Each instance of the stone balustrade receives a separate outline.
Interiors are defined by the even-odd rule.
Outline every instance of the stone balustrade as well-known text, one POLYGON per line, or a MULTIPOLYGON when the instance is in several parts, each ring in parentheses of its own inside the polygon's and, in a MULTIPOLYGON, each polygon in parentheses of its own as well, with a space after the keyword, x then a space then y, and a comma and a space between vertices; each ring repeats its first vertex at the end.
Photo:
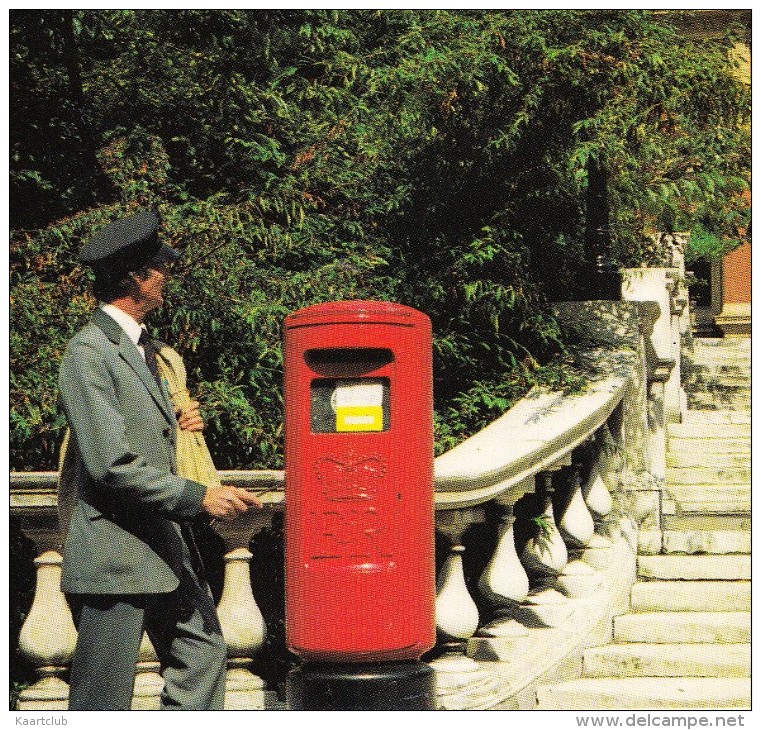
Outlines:
MULTIPOLYGON (((438 706, 449 709, 532 708, 537 682, 579 675, 581 650, 608 641, 612 616, 628 609, 628 591, 635 578, 637 529, 657 529, 659 492, 665 471, 665 422, 678 417, 666 392, 678 356, 674 344, 683 314, 684 292, 677 269, 641 269, 624 271, 624 301, 566 303, 557 307, 557 314, 571 330, 592 373, 588 388, 572 395, 534 390, 489 426, 435 460, 435 497, 440 554, 436 603, 437 647, 426 658, 437 671, 438 706)), ((19 637, 19 652, 35 669, 38 680, 20 694, 19 709, 64 709, 67 701, 67 673, 77 636, 59 583, 61 562, 56 505, 56 472, 11 474, 11 511, 36 549, 37 590, 19 637)), ((279 706, 273 692, 256 673, 268 631, 250 579, 251 541, 283 507, 283 471, 226 471, 221 480, 256 491, 265 508, 233 523, 214 526, 224 544, 224 577, 218 612, 228 647, 227 709, 263 709, 279 706)), ((162 682, 153 650, 146 638, 140 651, 133 707, 156 708, 162 682)))

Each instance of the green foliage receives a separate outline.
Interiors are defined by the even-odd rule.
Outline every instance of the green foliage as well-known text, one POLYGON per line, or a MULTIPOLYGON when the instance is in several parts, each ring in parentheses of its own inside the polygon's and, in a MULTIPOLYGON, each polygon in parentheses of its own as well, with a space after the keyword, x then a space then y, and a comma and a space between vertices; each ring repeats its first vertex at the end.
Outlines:
MULTIPOLYGON (((723 238, 706 229, 702 223, 698 222, 693 225, 685 252, 685 259, 688 264, 698 260, 717 261, 742 242, 741 237, 730 239, 723 238)), ((749 217, 750 207, 747 211, 749 217)))
POLYGON ((748 176, 749 91, 731 76, 728 40, 694 43, 644 11, 33 10, 10 12, 11 116, 11 463, 15 469, 54 468, 63 422, 55 404, 57 367, 66 341, 95 304, 86 292, 89 274, 76 263, 75 252, 96 229, 139 204, 154 206, 162 218, 162 236, 184 251, 184 265, 151 325, 185 357, 192 385, 205 405, 210 445, 220 468, 276 468, 282 464, 281 321, 289 311, 321 301, 358 298, 394 300, 419 308, 434 320, 437 449, 446 448, 499 413, 536 383, 573 384, 561 332, 543 307, 547 297, 568 298, 588 267, 586 198, 591 164, 601 168, 610 190, 610 258, 627 264, 658 258, 648 247, 654 230, 688 229, 697 221, 723 242, 740 240, 748 176))
POLYGON ((611 92, 596 113, 574 125, 574 131, 582 141, 575 154, 576 175, 583 176, 583 162, 593 157, 607 170, 611 211, 611 239, 615 258, 626 265, 662 264, 664 252, 654 245, 655 232, 689 230, 696 227, 711 231, 724 254, 742 243, 749 220, 750 86, 738 80, 737 58, 730 50, 736 38, 731 33, 721 40, 695 39, 675 33, 667 21, 659 25, 639 24, 641 14, 631 14, 626 37, 619 37, 621 48, 599 58, 611 92))
POLYGON ((535 526, 537 530, 537 541, 541 544, 549 538, 552 526, 547 515, 543 514, 532 517, 532 522, 535 526))

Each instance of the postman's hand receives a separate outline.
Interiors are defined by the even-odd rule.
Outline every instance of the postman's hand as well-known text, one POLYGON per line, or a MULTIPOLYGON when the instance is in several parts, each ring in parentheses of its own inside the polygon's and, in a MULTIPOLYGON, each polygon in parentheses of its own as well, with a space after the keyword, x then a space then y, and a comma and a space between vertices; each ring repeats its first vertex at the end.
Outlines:
POLYGON ((198 401, 193 401, 183 409, 177 409, 178 426, 183 430, 195 432, 204 430, 205 424, 200 412, 200 405, 198 401))
POLYGON ((202 502, 202 508, 214 518, 227 521, 232 520, 252 507, 261 509, 262 505, 258 498, 246 490, 241 488, 227 485, 208 487, 202 502))

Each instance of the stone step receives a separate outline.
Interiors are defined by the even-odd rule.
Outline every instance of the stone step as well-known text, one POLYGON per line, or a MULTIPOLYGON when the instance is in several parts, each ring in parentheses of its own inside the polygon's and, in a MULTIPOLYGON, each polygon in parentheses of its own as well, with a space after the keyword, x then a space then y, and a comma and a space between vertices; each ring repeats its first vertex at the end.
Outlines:
POLYGON ((696 361, 713 361, 716 357, 729 356, 750 358, 751 354, 750 338, 724 339, 712 342, 701 339, 693 341, 693 350, 690 356, 696 361))
POLYGON ((682 485, 694 485, 723 486, 732 484, 737 485, 750 485, 751 473, 749 468, 738 468, 704 466, 700 467, 667 467, 666 482, 669 486, 682 485))
POLYGON ((743 353, 718 353, 714 358, 693 360, 689 363, 687 376, 689 380, 695 381, 718 375, 749 375, 751 371, 751 359, 743 353))
POLYGON ((686 390, 710 390, 714 387, 730 386, 749 387, 751 382, 751 369, 748 363, 725 361, 701 368, 691 373, 685 384, 686 390))
POLYGON ((689 395, 694 394, 708 394, 731 395, 734 393, 749 393, 752 386, 750 374, 741 372, 737 373, 711 373, 707 372, 696 379, 692 380, 685 384, 685 390, 689 395))
POLYGON ((728 347, 736 347, 750 350, 750 337, 701 337, 695 336, 692 341, 693 347, 728 347))
POLYGON ((750 485, 736 484, 713 485, 699 484, 674 484, 664 488, 662 510, 663 514, 671 514, 701 512, 713 514, 733 514, 750 512, 751 490, 750 485))
POLYGON ((714 485, 684 485, 674 484, 666 487, 663 492, 662 514, 696 513, 726 514, 749 513, 751 508, 751 485, 740 485, 728 484, 720 486, 714 485))
POLYGON ((642 578, 682 581, 701 580, 751 580, 751 555, 653 555, 651 556, 637 556, 638 575, 642 578))
POLYGON ((738 384, 743 385, 745 381, 749 380, 751 375, 751 363, 743 358, 718 358, 710 363, 693 363, 686 382, 688 388, 717 382, 724 382, 725 378, 731 383, 732 379, 738 378, 738 384))
MULTIPOLYGON (((668 451, 669 455, 685 456, 690 455, 702 456, 703 460, 699 464, 706 463, 705 454, 718 455, 738 454, 750 457, 751 440, 749 434, 744 437, 720 437, 716 436, 683 438, 670 435, 668 442, 668 451)), ((742 425, 736 428, 747 428, 742 425)), ((711 463, 716 464, 712 457, 711 463)))
POLYGON ((706 441, 722 443, 737 439, 741 440, 750 439, 751 435, 751 428, 750 423, 744 424, 704 424, 683 422, 678 424, 668 424, 667 429, 669 436, 669 448, 677 440, 706 442, 706 441))
POLYGON ((684 387, 687 392, 710 392, 714 390, 737 388, 750 388, 752 383, 750 367, 741 365, 728 364, 712 368, 707 368, 695 373, 685 382, 684 387))
POLYGON ((710 352, 704 352, 692 353, 685 356, 689 359, 689 374, 699 374, 705 370, 724 366, 727 367, 744 367, 749 370, 751 366, 752 358, 749 352, 738 350, 723 350, 717 349, 710 352))
POLYGON ((698 392, 711 392, 716 391, 737 392, 750 393, 752 386, 751 377, 749 373, 724 373, 722 374, 711 375, 703 381, 700 381, 693 386, 688 386, 687 390, 698 392))
POLYGON ((752 369, 750 360, 742 356, 725 355, 720 355, 711 361, 693 362, 689 365, 690 370, 686 381, 689 388, 693 384, 719 379, 720 380, 727 376, 750 377, 752 369))
POLYGON ((751 391, 750 387, 717 385, 715 388, 700 390, 687 391, 687 401, 689 409, 706 410, 749 410, 751 405, 751 391))
POLYGON ((655 680, 651 678, 630 677, 626 678, 584 678, 556 684, 542 686, 537 689, 538 710, 596 710, 679 709, 750 709, 751 684, 748 678, 662 678, 655 680))
POLYGON ((751 372, 751 363, 747 358, 734 356, 723 356, 718 356, 715 360, 703 362, 691 362, 689 375, 687 377, 687 384, 704 382, 716 378, 720 379, 725 376, 742 376, 749 377, 751 372))
POLYGON ((723 410, 697 411, 687 410, 684 423, 692 425, 743 424, 751 424, 751 416, 750 412, 741 411, 723 410))
POLYGON ((693 361, 688 365, 687 383, 697 383, 727 376, 750 376, 752 368, 750 360, 744 355, 734 355, 730 353, 722 353, 709 360, 701 360, 693 361))
POLYGON ((726 451, 718 451, 715 446, 711 448, 707 441, 705 450, 701 450, 697 444, 691 444, 686 448, 680 448, 678 444, 672 449, 670 444, 666 459, 667 467, 681 468, 700 467, 710 464, 712 468, 731 469, 747 469, 750 465, 750 451, 747 447, 743 449, 736 446, 726 451))
POLYGON ((610 645, 586 650, 583 656, 583 677, 750 677, 751 645, 747 643, 725 644, 718 648, 715 644, 635 644, 610 645))
POLYGON ((698 373, 694 373, 684 384, 685 390, 689 392, 710 392, 714 390, 731 389, 735 388, 748 389, 752 384, 750 367, 742 365, 727 364, 712 369, 708 368, 702 370, 698 373))
POLYGON ((739 357, 719 357, 715 360, 710 362, 697 363, 693 362, 690 366, 691 371, 687 378, 688 388, 692 385, 716 379, 721 379, 726 376, 737 376, 749 378, 751 373, 751 362, 745 358, 739 357))
POLYGON ((750 641, 750 612, 648 612, 624 614, 613 618, 613 634, 615 643, 652 643, 656 644, 685 643, 714 643, 719 644, 746 643, 750 641))
POLYGON ((749 337, 705 338, 701 337, 693 339, 692 346, 695 351, 701 350, 709 353, 712 351, 716 352, 727 351, 750 352, 749 337))
POLYGON ((750 389, 739 389, 730 391, 725 390, 708 393, 700 392, 688 392, 687 397, 688 408, 696 410, 716 410, 723 409, 742 410, 749 411, 751 407, 751 394, 750 389))
POLYGON ((746 354, 741 352, 729 353, 717 352, 716 357, 712 359, 707 359, 701 358, 699 362, 694 360, 690 364, 691 371, 690 376, 698 377, 705 373, 749 373, 751 370, 751 358, 746 354))
POLYGON ((751 581, 640 581, 633 585, 631 591, 631 611, 640 613, 653 612, 682 612, 686 611, 709 612, 734 612, 749 611, 751 607, 751 581))
POLYGON ((685 357, 689 357, 693 366, 711 366, 717 363, 729 361, 734 362, 749 363, 753 360, 749 348, 742 348, 728 347, 726 348, 697 348, 691 353, 686 354, 685 357))
POLYGON ((690 554, 721 554, 742 553, 749 554, 751 550, 751 532, 740 531, 703 530, 685 531, 668 530, 663 532, 659 531, 647 531, 641 530, 638 534, 638 551, 641 555, 662 553, 669 554, 679 553, 690 554))
POLYGON ((707 336, 708 337, 696 336, 692 340, 693 347, 697 346, 716 347, 739 347, 750 350, 750 337, 721 337, 717 336, 713 337, 707 336))
POLYGON ((704 512, 694 512, 671 515, 662 515, 662 529, 675 532, 682 531, 751 531, 751 518, 749 513, 725 514, 708 514, 704 512))
POLYGON ((688 389, 700 388, 702 384, 721 383, 726 381, 729 385, 735 377, 739 379, 737 384, 744 385, 751 378, 751 364, 747 361, 732 359, 720 359, 715 362, 698 365, 692 364, 692 371, 689 375, 685 384, 688 389))

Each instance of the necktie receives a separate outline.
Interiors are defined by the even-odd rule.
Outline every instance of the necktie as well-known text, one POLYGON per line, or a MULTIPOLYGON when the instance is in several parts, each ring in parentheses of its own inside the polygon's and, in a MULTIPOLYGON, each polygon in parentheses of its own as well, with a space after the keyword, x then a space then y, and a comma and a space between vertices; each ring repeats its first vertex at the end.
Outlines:
POLYGON ((158 369, 156 354, 156 350, 152 340, 145 329, 143 329, 137 344, 143 347, 145 356, 145 362, 159 387, 161 390, 161 381, 158 369))

